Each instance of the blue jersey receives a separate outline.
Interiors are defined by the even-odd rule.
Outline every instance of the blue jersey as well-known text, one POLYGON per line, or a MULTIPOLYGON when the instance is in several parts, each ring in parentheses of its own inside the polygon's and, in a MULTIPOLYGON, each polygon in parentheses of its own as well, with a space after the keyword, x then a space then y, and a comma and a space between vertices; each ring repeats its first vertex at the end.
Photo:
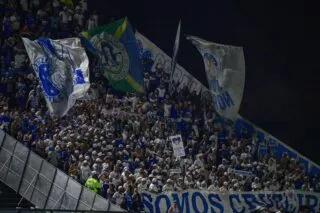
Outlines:
POLYGON ((131 193, 127 192, 124 194, 124 202, 127 209, 127 210, 131 210, 132 208, 132 197, 131 193))

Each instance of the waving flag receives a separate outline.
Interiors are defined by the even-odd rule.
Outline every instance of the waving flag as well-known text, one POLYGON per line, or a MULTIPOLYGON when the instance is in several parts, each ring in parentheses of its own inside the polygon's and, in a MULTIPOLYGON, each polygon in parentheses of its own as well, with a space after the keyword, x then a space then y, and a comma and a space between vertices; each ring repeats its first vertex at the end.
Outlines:
MULTIPOLYGON (((177 30, 174 46, 173 51, 173 55, 171 63, 171 67, 170 80, 170 85, 171 87, 175 86, 173 84, 173 75, 175 70, 177 58, 178 51, 179 49, 180 37, 181 21, 179 21, 179 24, 177 30)), ((173 89, 173 88, 171 88, 170 90, 172 93, 173 89)))
POLYGON ((188 36, 187 39, 191 41, 195 45, 202 56, 205 64, 205 69, 207 78, 212 95, 213 104, 217 112, 222 116, 231 120, 235 119, 238 113, 242 99, 245 80, 245 61, 242 47, 237 47, 209 42, 194 36, 188 36))
POLYGON ((104 75, 109 81, 112 87, 123 92, 143 92, 143 88, 141 86, 143 77, 139 59, 135 36, 131 26, 127 18, 123 18, 108 25, 102 26, 89 31, 83 32, 82 35, 88 39, 99 53, 100 55, 100 66, 103 71, 104 75))
POLYGON ((69 109, 74 105, 76 100, 84 96, 87 92, 90 86, 89 79, 89 61, 86 52, 81 46, 80 38, 69 38, 60 40, 40 39, 33 41, 23 37, 23 41, 34 70, 36 74, 46 100, 47 105, 51 114, 55 116, 62 116, 66 115, 69 109))

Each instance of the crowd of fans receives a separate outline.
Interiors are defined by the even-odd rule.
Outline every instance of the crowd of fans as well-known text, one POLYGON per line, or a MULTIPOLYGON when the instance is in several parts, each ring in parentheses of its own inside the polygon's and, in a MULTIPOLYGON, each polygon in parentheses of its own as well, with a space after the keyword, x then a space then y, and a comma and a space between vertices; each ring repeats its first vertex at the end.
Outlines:
POLYGON ((137 211, 142 208, 140 192, 147 191, 156 193, 194 189, 222 192, 231 191, 272 191, 298 189, 308 191, 320 191, 320 180, 318 175, 311 177, 306 175, 305 168, 294 159, 290 159, 285 152, 280 160, 270 150, 263 156, 259 156, 258 152, 261 142, 268 146, 265 141, 259 141, 255 135, 250 135, 244 130, 240 137, 235 134, 234 127, 215 113, 209 101, 201 98, 194 91, 190 91, 186 88, 168 93, 168 76, 160 66, 152 73, 147 63, 143 63, 145 76, 144 81, 145 93, 140 95, 130 94, 121 94, 114 91, 102 80, 93 84, 91 91, 92 100, 79 100, 64 118, 53 118, 48 113, 43 96, 31 68, 20 36, 60 38, 75 36, 83 29, 96 27, 98 23, 98 14, 87 12, 87 0, 74 1, 42 0, 0 0, 2 27, 0 41, 1 71, 0 94, 0 122, 1 128, 56 166, 64 170, 71 176, 98 193, 127 209, 137 211), (186 157, 175 158, 169 136, 181 134, 184 142, 186 157))

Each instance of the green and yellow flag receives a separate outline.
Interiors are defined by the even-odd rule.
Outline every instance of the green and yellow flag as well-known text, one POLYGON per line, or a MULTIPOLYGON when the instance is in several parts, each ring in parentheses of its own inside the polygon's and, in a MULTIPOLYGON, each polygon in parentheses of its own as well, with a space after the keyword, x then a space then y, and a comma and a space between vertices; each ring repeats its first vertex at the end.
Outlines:
POLYGON ((96 28, 82 33, 85 38, 89 39, 91 43, 99 54, 101 58, 99 64, 103 71, 104 75, 109 81, 113 88, 125 92, 143 92, 143 87, 141 86, 143 78, 142 70, 141 70, 137 46, 136 43, 136 39, 131 26, 127 18, 123 18, 110 24, 102 26, 96 28))

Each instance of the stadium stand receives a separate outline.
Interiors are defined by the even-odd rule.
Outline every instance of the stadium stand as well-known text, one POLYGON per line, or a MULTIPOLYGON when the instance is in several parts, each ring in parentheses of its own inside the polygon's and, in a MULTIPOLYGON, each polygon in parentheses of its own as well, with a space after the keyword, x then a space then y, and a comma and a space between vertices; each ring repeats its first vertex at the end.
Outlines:
MULTIPOLYGON (((232 191, 240 192, 247 191, 278 191, 295 190, 320 192, 320 183, 319 174, 308 176, 305 167, 285 153, 278 159, 266 142, 266 154, 261 158, 258 154, 260 142, 255 134, 250 134, 244 129, 240 136, 235 134, 234 126, 226 123, 214 110, 208 100, 202 99, 192 91, 186 88, 171 95, 168 92, 168 76, 159 69, 154 73, 145 72, 144 86, 146 91, 144 95, 124 94, 112 90, 104 80, 95 81, 93 88, 94 100, 78 101, 66 116, 58 119, 49 116, 42 93, 31 68, 21 39, 22 35, 30 38, 49 37, 55 39, 76 36, 84 29, 92 29, 99 25, 99 15, 89 12, 86 0, 73 1, 9 0, 1 0, 0 5, 2 28, 0 38, 0 68, 1 72, 0 91, 0 125, 3 130, 56 167, 66 172, 69 176, 128 211, 138 212, 143 210, 141 193, 145 191, 156 193, 194 189, 223 192, 232 191), (169 136, 181 134, 184 142, 186 157, 181 160, 174 157, 169 136), (182 169, 177 173, 171 172, 178 167, 182 169)), ((1 183, 1 192, 11 196, 10 190, 1 183)), ((0 200, 0 202, 6 202, 10 207, 10 201, 0 200)))

